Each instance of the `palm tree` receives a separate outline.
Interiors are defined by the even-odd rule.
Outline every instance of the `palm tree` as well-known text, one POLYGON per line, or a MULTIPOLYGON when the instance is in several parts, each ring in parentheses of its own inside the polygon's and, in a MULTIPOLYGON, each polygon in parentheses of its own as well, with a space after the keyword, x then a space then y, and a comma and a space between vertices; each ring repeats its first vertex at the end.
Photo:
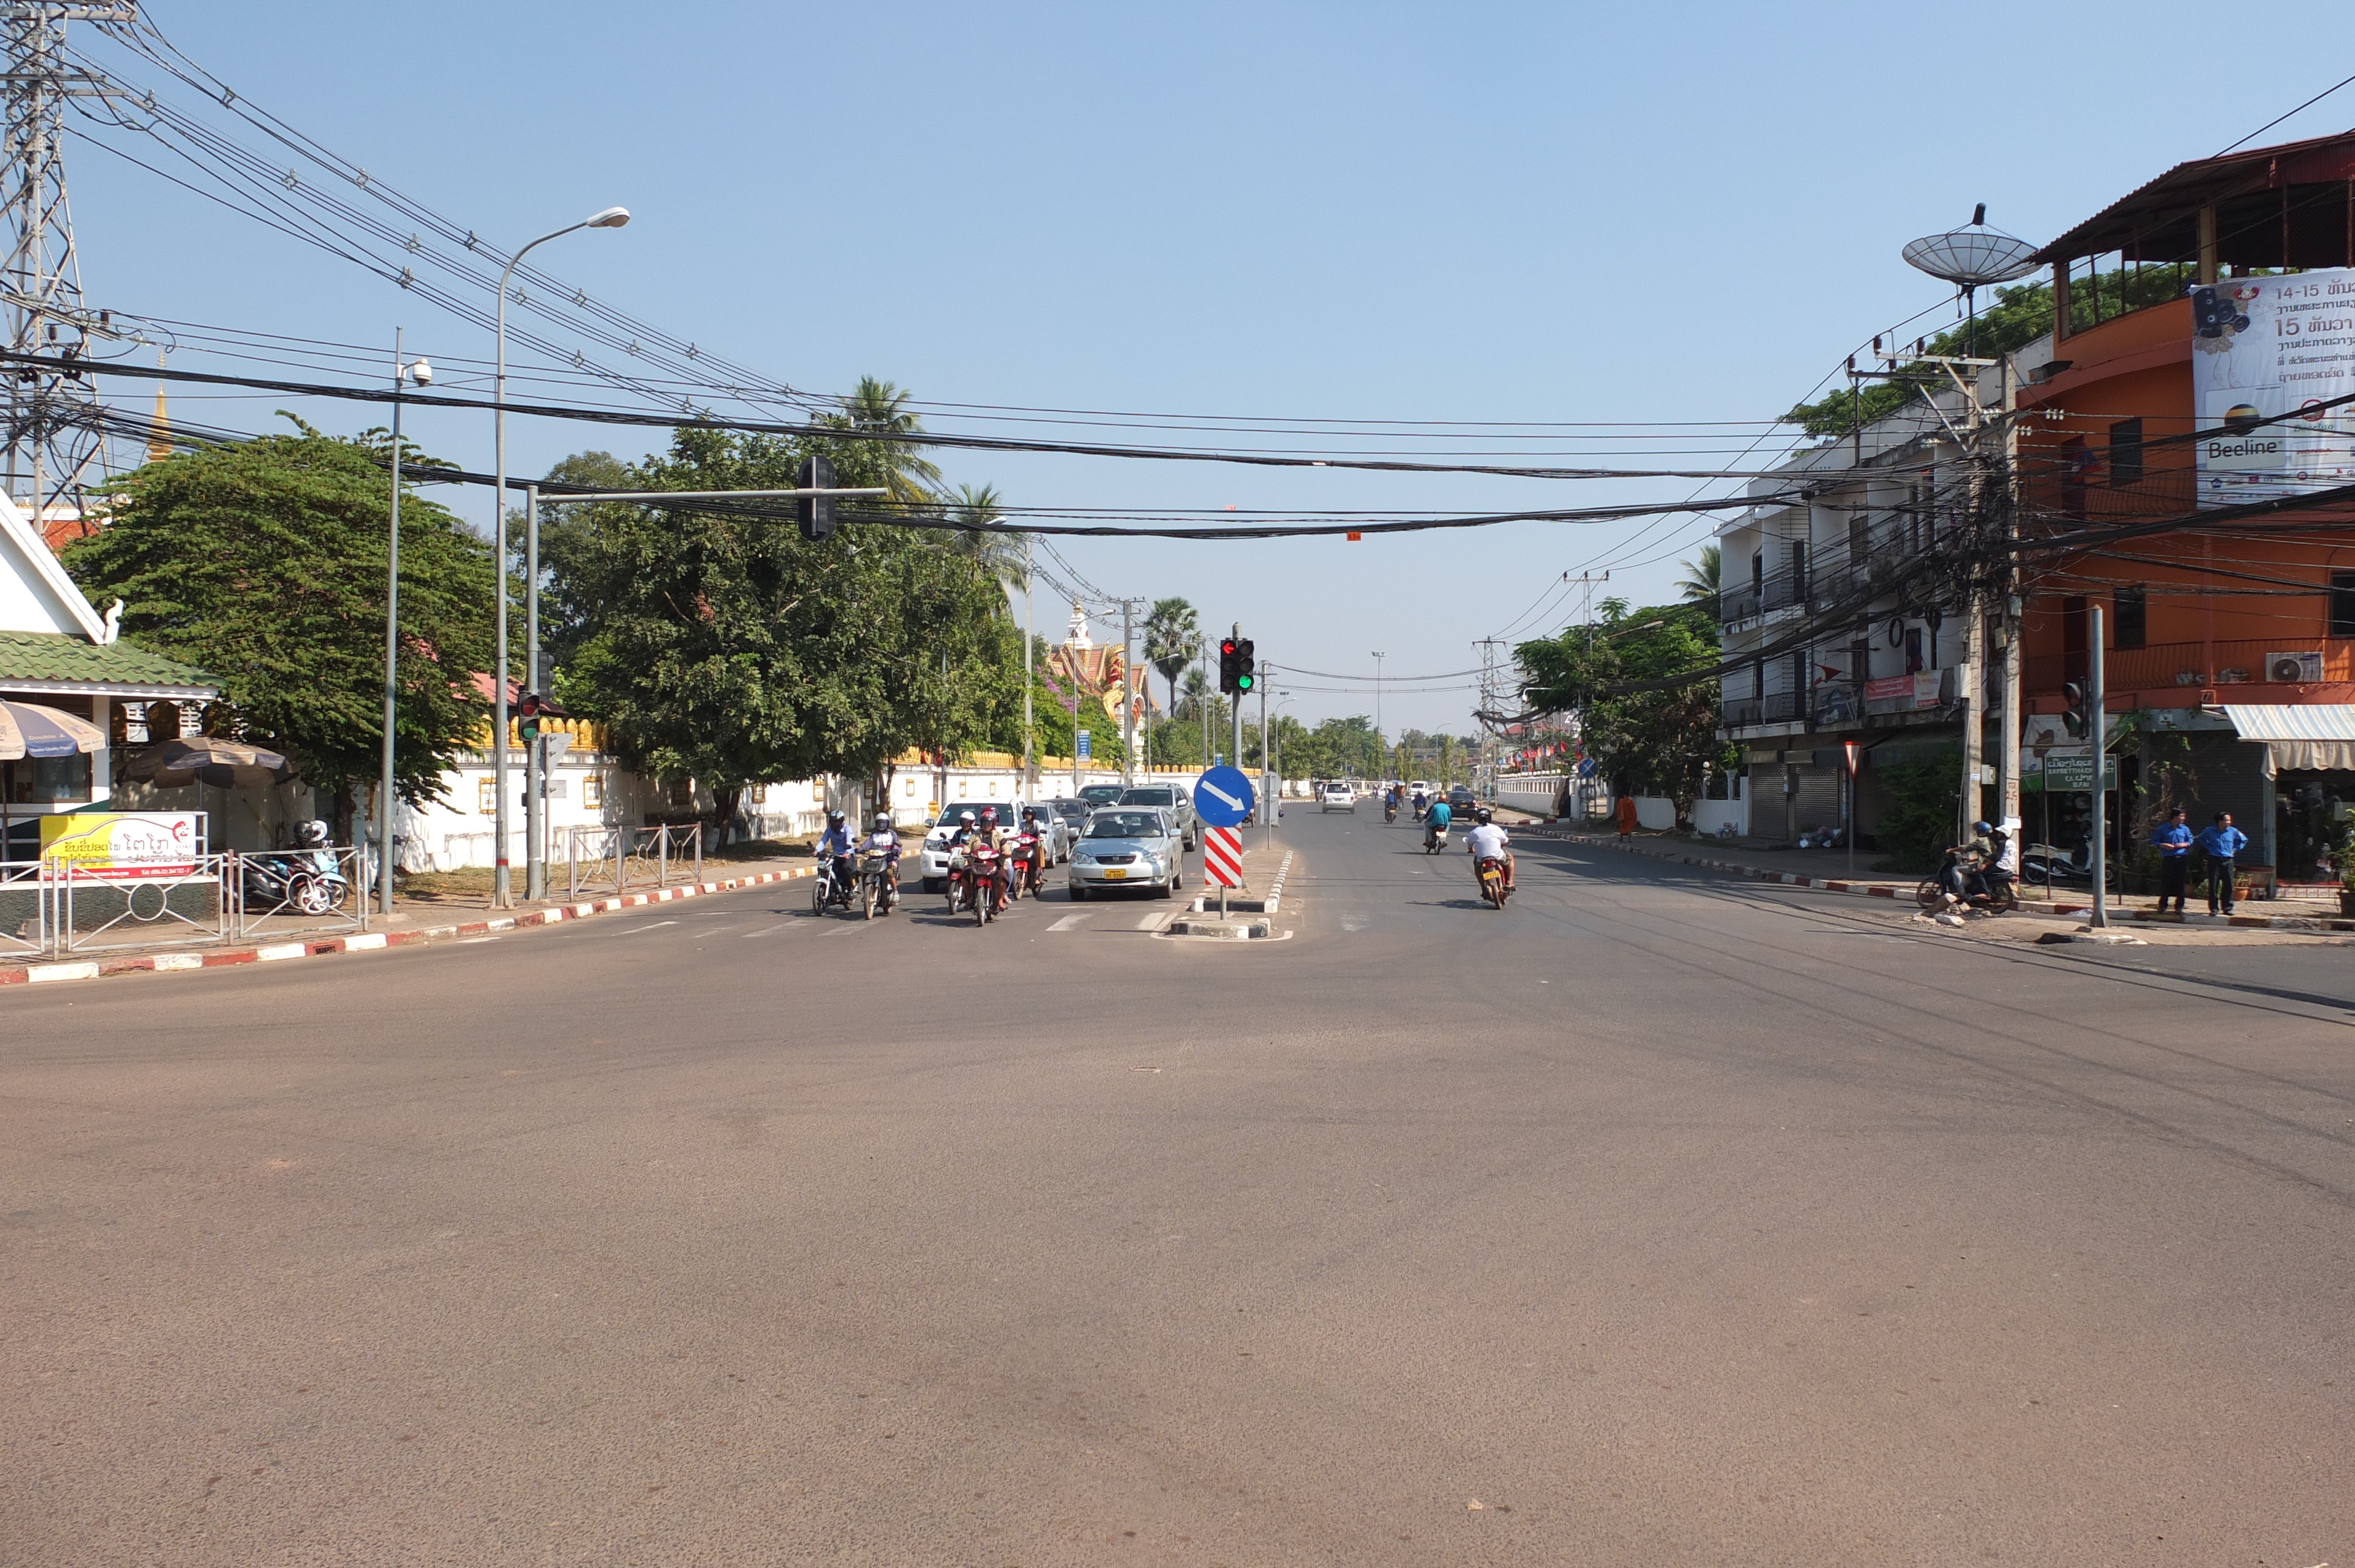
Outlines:
MULTIPOLYGON (((852 429, 911 436, 922 432, 921 418, 908 409, 909 395, 889 381, 863 376, 853 393, 840 399, 843 422, 852 429)), ((875 442, 890 501, 911 504, 936 503, 943 493, 943 474, 937 466, 921 455, 922 443, 900 440, 875 442)))
MULTIPOLYGON (((1028 586, 1028 537, 1020 533, 985 531, 975 525, 952 531, 949 548, 972 559, 983 572, 997 579, 1010 595, 1028 586)), ((993 486, 961 486, 947 510, 954 516, 970 525, 1001 522, 1003 502, 993 486)))
POLYGON ((1685 575, 1678 584, 1682 598, 1689 601, 1714 600, 1721 590, 1721 549, 1718 544, 1711 543, 1700 548, 1698 560, 1683 562, 1685 575))
POLYGON ((1182 596, 1156 599, 1145 622, 1145 643, 1147 661, 1169 683, 1173 715, 1178 701, 1178 679, 1199 652, 1200 639, 1196 609, 1182 596))

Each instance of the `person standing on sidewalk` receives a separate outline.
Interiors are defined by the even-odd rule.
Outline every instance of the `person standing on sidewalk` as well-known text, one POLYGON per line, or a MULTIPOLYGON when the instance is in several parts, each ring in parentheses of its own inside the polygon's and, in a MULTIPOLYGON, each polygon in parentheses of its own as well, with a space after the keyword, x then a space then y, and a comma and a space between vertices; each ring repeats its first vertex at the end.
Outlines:
POLYGON ((1638 825, 1638 817, 1636 805, 1633 796, 1624 794, 1619 797, 1616 806, 1616 824, 1618 837, 1624 841, 1631 839, 1638 825))
POLYGON ((2179 807, 2173 811, 2167 822, 2154 829, 2150 842, 2159 853, 2159 883, 2158 914, 2167 914, 2170 896, 2174 902, 2174 912, 2179 916, 2184 913, 2190 858, 2194 837, 2188 826, 2188 812, 2179 807))
POLYGON ((2209 913, 2220 912, 2229 917, 2233 912, 2235 855, 2248 842, 2246 835, 2233 826, 2230 812, 2218 812, 2211 827, 2200 832, 2196 843, 2207 870, 2209 913))

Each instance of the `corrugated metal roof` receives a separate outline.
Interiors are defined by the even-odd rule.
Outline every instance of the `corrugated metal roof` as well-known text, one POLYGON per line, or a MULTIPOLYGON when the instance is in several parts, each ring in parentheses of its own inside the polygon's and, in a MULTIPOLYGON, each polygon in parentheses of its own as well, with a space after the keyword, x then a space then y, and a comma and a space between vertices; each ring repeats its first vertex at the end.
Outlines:
POLYGON ((2355 741, 2355 705, 2223 705, 2223 712, 2243 740, 2250 741, 2355 741))
POLYGON ((208 696, 217 692, 217 683, 200 671, 125 643, 98 644, 64 633, 0 630, 0 687, 25 683, 80 684, 91 687, 177 688, 208 696))

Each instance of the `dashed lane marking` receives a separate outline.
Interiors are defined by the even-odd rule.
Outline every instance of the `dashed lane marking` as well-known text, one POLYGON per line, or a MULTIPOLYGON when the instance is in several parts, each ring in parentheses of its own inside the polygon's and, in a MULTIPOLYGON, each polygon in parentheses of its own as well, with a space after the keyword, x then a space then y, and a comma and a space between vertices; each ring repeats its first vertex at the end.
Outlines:
POLYGON ((1052 923, 1046 930, 1050 933, 1060 932, 1074 929, 1092 917, 1090 913, 1075 913, 1064 916, 1052 923))

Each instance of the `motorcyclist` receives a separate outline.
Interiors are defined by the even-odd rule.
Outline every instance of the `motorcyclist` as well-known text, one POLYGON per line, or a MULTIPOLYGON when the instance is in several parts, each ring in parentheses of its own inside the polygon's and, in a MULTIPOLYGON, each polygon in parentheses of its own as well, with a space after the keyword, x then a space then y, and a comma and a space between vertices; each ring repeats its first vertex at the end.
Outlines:
POLYGON ((1435 844, 1449 827, 1453 815, 1453 810, 1444 798, 1434 798, 1429 806, 1424 819, 1426 823, 1426 846, 1435 844))
POLYGON ((1028 879, 1026 885, 1035 889, 1039 886, 1044 873, 1051 831, 1040 818, 1036 807, 1026 805, 1022 810, 1020 825, 1017 837, 1026 835, 1033 838, 1023 874, 1028 879))
POLYGON ((1508 848, 1509 836, 1502 827, 1494 823, 1490 810, 1482 806, 1475 811, 1476 825, 1467 836, 1468 852, 1475 863, 1476 883, 1478 863, 1483 859, 1493 858, 1501 861, 1505 889, 1509 893, 1515 886, 1515 861, 1508 848))
POLYGON ((999 852, 994 883, 995 907, 1001 912, 1007 904, 1007 857, 1009 841, 1013 835, 1011 825, 1000 822, 995 805, 984 808, 975 830, 973 842, 992 848, 999 852))
POLYGON ((853 842, 844 812, 837 809, 827 811, 826 826, 814 848, 814 853, 825 863, 833 880, 837 897, 847 899, 855 880, 851 860, 853 842))
POLYGON ((1949 903, 1966 903, 1971 896, 1988 891, 1984 870, 1995 861, 1997 850, 1989 836, 1994 831, 1989 823, 1983 821, 1973 823, 1973 837, 1964 843, 1949 847, 1942 874, 1949 903))
POLYGON ((896 901, 898 893, 897 872, 902 846, 889 811, 877 812, 870 833, 859 841, 857 848, 859 854, 878 853, 883 857, 886 881, 892 899, 896 901))
POLYGON ((1422 821, 1424 818, 1428 802, 1426 793, 1418 788, 1412 794, 1412 804, 1415 820, 1422 821))

